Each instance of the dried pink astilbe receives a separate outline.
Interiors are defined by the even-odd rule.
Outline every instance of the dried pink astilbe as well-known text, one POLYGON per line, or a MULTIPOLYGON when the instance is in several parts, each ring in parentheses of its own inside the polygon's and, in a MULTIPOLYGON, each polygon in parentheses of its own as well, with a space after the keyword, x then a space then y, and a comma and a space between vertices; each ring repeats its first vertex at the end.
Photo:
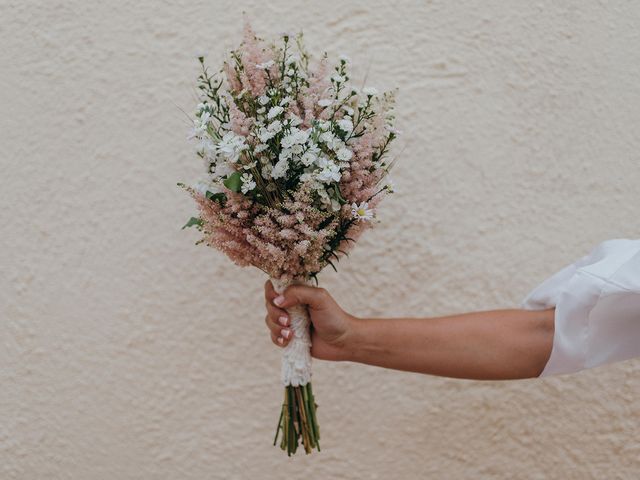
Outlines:
POLYGON ((243 34, 242 48, 242 62, 246 76, 243 79, 243 85, 255 96, 261 96, 265 91, 267 78, 264 69, 258 66, 272 59, 272 56, 261 46, 255 33, 249 23, 245 22, 243 34))
POLYGON ((231 66, 229 62, 224 62, 223 67, 223 71, 224 71, 229 89, 234 92, 238 92, 242 90, 242 84, 235 69, 231 66))
POLYGON ((321 224, 327 220, 328 215, 304 202, 310 195, 308 190, 302 189, 293 199, 283 202, 283 209, 289 213, 263 207, 250 201, 246 197, 226 190, 227 200, 225 204, 211 200, 201 194, 191 191, 200 209, 200 217, 204 223, 203 228, 205 242, 227 254, 231 260, 241 266, 254 265, 275 278, 287 277, 298 278, 316 273, 324 267, 325 245, 335 234, 337 223, 335 219, 330 221, 322 228, 321 224))
POLYGON ((251 130, 254 120, 251 118, 246 116, 246 114, 239 109, 235 103, 231 102, 229 110, 231 129, 234 133, 247 137, 251 130))

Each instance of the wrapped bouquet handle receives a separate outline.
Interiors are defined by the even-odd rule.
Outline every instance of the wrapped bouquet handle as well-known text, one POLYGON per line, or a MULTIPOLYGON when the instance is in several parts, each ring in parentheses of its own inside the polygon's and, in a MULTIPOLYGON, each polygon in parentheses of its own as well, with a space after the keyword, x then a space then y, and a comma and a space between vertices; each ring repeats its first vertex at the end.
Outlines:
MULTIPOLYGON (((290 320, 290 328, 293 336, 287 345, 283 347, 281 365, 281 377, 284 387, 284 399, 273 445, 277 445, 278 437, 282 434, 280 446, 290 455, 296 452, 300 439, 306 453, 310 453, 314 447, 320 451, 319 439, 320 434, 316 416, 316 405, 311 386, 311 356, 310 319, 307 307, 303 305, 297 305, 286 309, 290 320)), ((305 281, 286 281, 271 278, 272 283, 276 292, 281 295, 290 284, 309 284, 305 281)))
MULTIPOLYGON (((307 307, 303 305, 298 305, 285 309, 290 319, 290 328, 293 336, 290 341, 282 350, 281 378, 284 385, 300 386, 309 383, 311 379, 311 355, 310 351, 311 347, 310 329, 310 319, 307 307)), ((307 282, 299 281, 292 282, 275 279, 270 279, 273 285, 275 290, 278 294, 282 294, 290 284, 307 284, 307 282)))

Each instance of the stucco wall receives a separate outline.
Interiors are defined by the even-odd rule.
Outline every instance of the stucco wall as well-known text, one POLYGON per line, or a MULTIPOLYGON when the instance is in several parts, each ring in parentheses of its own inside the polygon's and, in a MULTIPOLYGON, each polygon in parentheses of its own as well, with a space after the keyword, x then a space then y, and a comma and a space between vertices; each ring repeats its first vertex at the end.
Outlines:
POLYGON ((507 383, 455 381, 348 364, 315 363, 314 384, 318 396, 323 452, 289 459, 270 445, 280 403, 279 352, 269 341, 263 321, 262 274, 239 269, 213 250, 194 246, 198 232, 179 231, 195 205, 174 183, 195 179, 200 167, 185 139, 188 124, 180 109, 193 110, 196 49, 206 49, 214 66, 239 39, 243 9, 253 17, 256 30, 266 36, 304 27, 310 49, 349 54, 361 77, 370 63, 370 83, 380 89, 399 86, 398 127, 405 133, 394 151, 404 150, 395 177, 399 192, 382 206, 382 225, 368 234, 338 274, 325 273, 320 280, 348 310, 360 315, 433 315, 517 305, 527 292, 548 275, 608 237, 638 237, 640 194, 640 3, 632 1, 303 1, 62 2, 58 1, 0 2, 0 125, 2 180, 0 213, 0 479, 387 479, 638 478, 640 471, 640 361, 632 361, 569 377, 507 383))

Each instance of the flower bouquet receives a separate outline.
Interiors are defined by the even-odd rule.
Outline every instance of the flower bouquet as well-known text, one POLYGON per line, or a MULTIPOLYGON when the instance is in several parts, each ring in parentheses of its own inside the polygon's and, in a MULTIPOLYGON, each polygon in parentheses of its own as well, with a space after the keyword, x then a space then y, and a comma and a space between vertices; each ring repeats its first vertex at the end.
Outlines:
MULTIPOLYGON (((202 55, 198 57, 202 69, 197 82, 200 97, 190 138, 195 141, 197 154, 203 161, 206 174, 203 180, 191 186, 179 184, 193 196, 199 208, 199 215, 190 219, 184 227, 196 227, 204 236, 199 242, 221 250, 238 265, 258 267, 270 277, 276 290, 281 293, 292 283, 310 284, 322 269, 345 256, 363 231, 371 225, 380 199, 393 191, 388 175, 392 162, 387 161, 388 148, 397 135, 393 127, 393 93, 380 94, 373 88, 357 88, 349 83, 349 60, 343 55, 331 70, 326 53, 314 64, 303 45, 302 35, 283 34, 277 43, 265 44, 246 23, 242 42, 217 74, 210 74, 202 55)), ((293 338, 283 350, 281 376, 285 392, 274 443, 281 437, 280 446, 291 456, 301 443, 307 453, 320 448, 315 398, 311 386, 310 323, 307 309, 298 306, 289 310, 293 338)))

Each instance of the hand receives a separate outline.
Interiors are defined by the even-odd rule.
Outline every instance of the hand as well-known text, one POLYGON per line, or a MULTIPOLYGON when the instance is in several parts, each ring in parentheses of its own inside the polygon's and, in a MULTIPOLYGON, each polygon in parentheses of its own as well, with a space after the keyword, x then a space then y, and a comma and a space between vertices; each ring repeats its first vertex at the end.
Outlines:
POLYGON ((311 355, 316 358, 326 360, 344 360, 348 359, 347 341, 351 332, 356 319, 344 311, 340 307, 325 289, 301 285, 288 286, 283 295, 278 295, 271 282, 267 281, 265 285, 265 294, 267 313, 265 320, 267 325, 271 332, 271 338, 274 344, 281 347, 287 345, 291 338, 290 319, 285 309, 297 305, 307 305, 312 324, 311 333, 312 346, 311 355))

